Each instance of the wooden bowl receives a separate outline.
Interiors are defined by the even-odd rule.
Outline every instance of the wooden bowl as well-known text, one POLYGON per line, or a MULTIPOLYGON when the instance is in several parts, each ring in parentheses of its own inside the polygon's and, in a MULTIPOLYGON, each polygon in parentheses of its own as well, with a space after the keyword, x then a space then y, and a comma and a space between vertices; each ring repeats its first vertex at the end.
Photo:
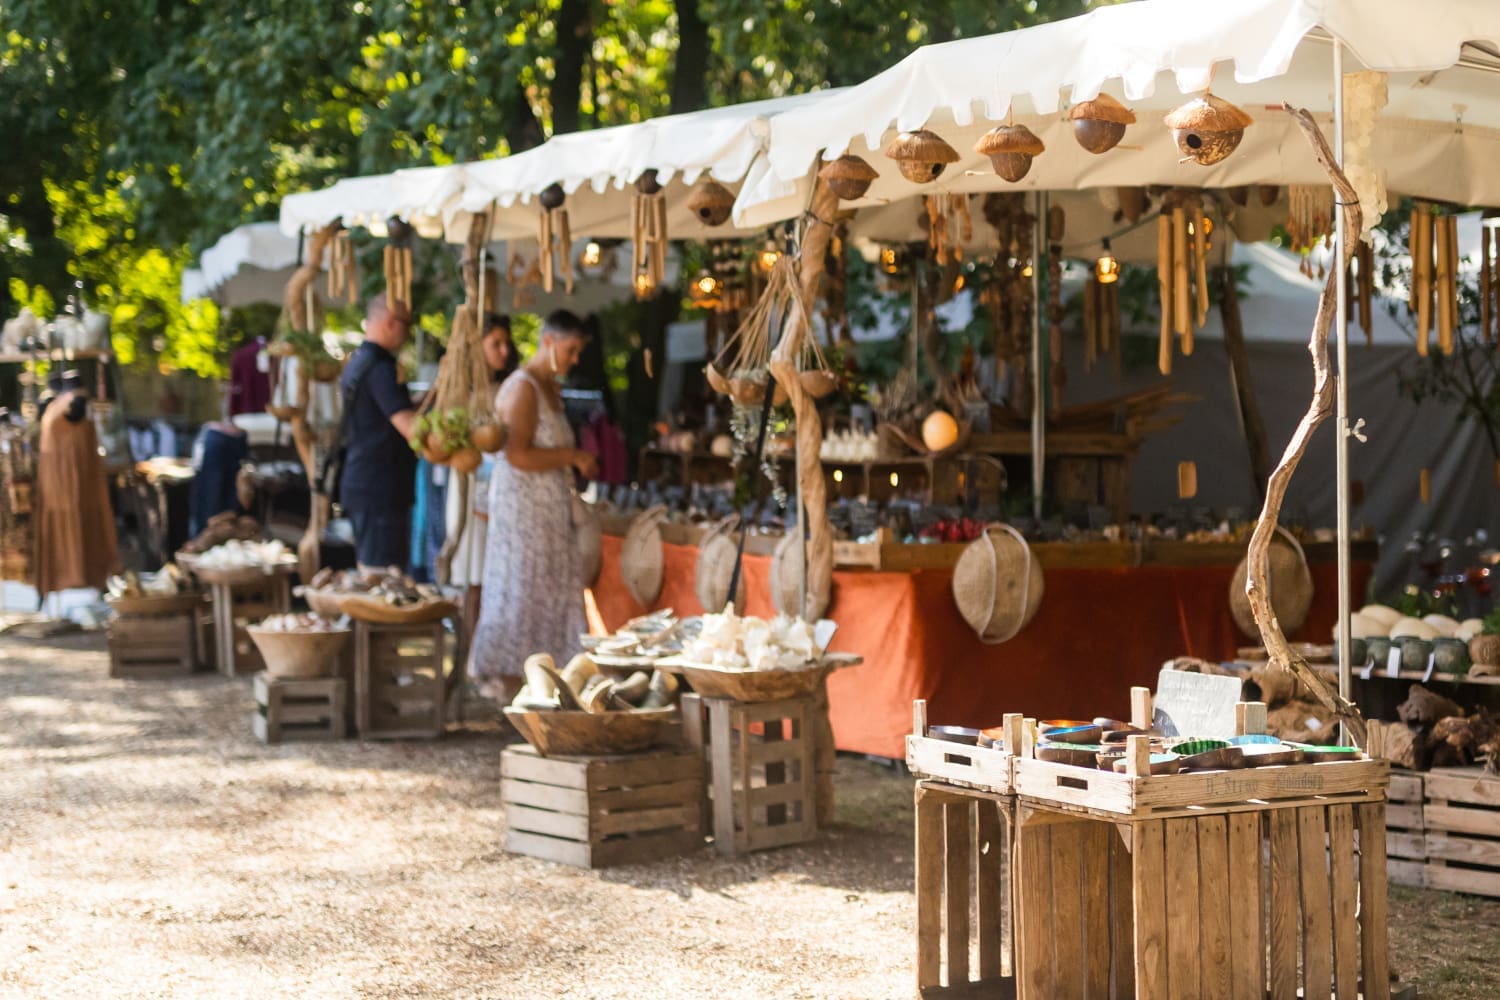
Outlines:
POLYGON ((1288 765, 1303 762, 1303 752, 1300 748, 1278 744, 1250 744, 1240 747, 1244 767, 1251 767, 1288 765))
POLYGON ((667 726, 678 718, 676 707, 669 708, 593 713, 578 711, 530 711, 506 706, 503 713, 535 750, 543 756, 587 755, 636 752, 649 748, 662 740, 667 726))
POLYGON ((1041 743, 1036 746, 1034 752, 1037 760, 1091 768, 1097 767, 1098 746, 1087 747, 1078 745, 1041 743))
POLYGON ((1048 742, 1095 746, 1101 742, 1102 734, 1101 727, 1090 722, 1075 720, 1049 720, 1038 723, 1038 734, 1048 742))
POLYGON ((266 630, 252 624, 246 630, 265 662, 267 674, 273 677, 294 678, 314 678, 330 676, 334 673, 339 652, 350 634, 348 629, 297 632, 266 630))
POLYGON ((763 671, 735 670, 678 662, 675 666, 682 674, 694 691, 703 697, 728 698, 743 702, 767 702, 806 697, 815 693, 823 679, 835 668, 833 663, 814 664, 799 670, 773 670, 763 671))
POLYGON ((452 602, 445 600, 430 600, 400 607, 389 604, 381 600, 358 594, 345 595, 340 603, 342 612, 356 620, 379 624, 418 624, 429 623, 456 616, 459 610, 452 602))
POLYGON ((187 612, 195 609, 204 603, 204 594, 198 590, 175 594, 107 597, 106 600, 115 613, 123 617, 165 615, 187 612))
POLYGON ((344 615, 343 602, 350 595, 331 590, 321 590, 303 587, 300 594, 306 601, 311 611, 316 614, 326 618, 335 619, 344 615))
POLYGON ((1311 746, 1302 748, 1304 761, 1308 763, 1321 763, 1341 761, 1357 761, 1363 759, 1363 755, 1357 748, 1336 746, 1311 746))
MULTIPOLYGON (((1178 773, 1181 766, 1181 759, 1176 753, 1151 753, 1150 758, 1150 775, 1165 775, 1178 773)), ((1126 773, 1126 760, 1122 758, 1114 764, 1114 770, 1118 773, 1126 773)))
POLYGON ((295 559, 273 564, 229 567, 203 566, 196 557, 179 554, 177 560, 178 564, 189 571, 196 579, 205 584, 238 585, 262 582, 277 574, 296 572, 297 564, 295 559))

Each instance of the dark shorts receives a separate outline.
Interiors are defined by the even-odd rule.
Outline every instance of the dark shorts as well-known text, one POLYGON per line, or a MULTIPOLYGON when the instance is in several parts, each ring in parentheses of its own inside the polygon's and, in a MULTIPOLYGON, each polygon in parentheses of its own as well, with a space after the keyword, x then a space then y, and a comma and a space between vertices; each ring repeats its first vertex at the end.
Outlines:
POLYGON ((355 539, 357 561, 362 566, 380 568, 395 566, 405 573, 410 569, 408 559, 411 528, 410 511, 372 510, 368 511, 355 510, 346 512, 352 526, 355 539))

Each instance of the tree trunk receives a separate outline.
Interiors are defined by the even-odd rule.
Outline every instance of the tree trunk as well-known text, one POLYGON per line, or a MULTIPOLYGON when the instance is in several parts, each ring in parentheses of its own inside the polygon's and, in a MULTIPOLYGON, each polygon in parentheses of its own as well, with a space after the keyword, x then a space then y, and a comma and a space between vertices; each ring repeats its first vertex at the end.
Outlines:
POLYGON ((592 23, 591 0, 562 0, 555 21, 557 44, 554 76, 550 90, 553 135, 577 131, 580 123, 580 108, 584 67, 592 41, 592 23))
POLYGON ((1254 388, 1246 346, 1234 272, 1230 266, 1218 268, 1219 301, 1226 349, 1231 367, 1232 381, 1242 432, 1247 446, 1252 480, 1257 492, 1257 499, 1262 502, 1273 465, 1265 429, 1254 388))
POLYGON ((707 21, 702 18, 697 0, 678 0, 676 7, 678 26, 678 46, 671 95, 670 112, 676 114, 700 109, 705 103, 705 83, 710 47, 707 21))

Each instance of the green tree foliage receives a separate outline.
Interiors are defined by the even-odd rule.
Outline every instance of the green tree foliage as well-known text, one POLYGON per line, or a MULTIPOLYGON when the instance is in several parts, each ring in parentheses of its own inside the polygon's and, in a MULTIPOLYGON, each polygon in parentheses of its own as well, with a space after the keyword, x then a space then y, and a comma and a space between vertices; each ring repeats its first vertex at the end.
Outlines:
POLYGON ((1084 0, 953 0, 912 5, 884 0, 799 0, 775 6, 732 0, 527 0, 373 0, 320 4, 280 0, 0 0, 0 127, 10 139, 0 172, 0 315, 13 312, 12 278, 27 296, 40 285, 58 299, 80 278, 89 302, 103 302, 133 327, 125 333, 139 346, 161 335, 191 342, 166 352, 168 363, 203 367, 205 314, 168 308, 158 286, 175 281, 188 257, 243 221, 273 217, 283 195, 351 175, 496 155, 535 145, 553 130, 605 126, 677 111, 857 81, 890 65, 921 44, 1005 29, 1081 12, 1084 0), (106 243, 80 251, 72 236, 106 243))

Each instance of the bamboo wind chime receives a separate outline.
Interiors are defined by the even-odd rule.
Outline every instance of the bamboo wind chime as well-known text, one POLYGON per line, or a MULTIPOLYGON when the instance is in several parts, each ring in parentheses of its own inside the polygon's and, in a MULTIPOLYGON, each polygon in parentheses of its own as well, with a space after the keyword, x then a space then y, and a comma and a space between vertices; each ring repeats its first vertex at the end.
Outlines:
POLYGON ((1062 265, 1066 218, 1062 206, 1050 206, 1047 213, 1046 233, 1048 244, 1048 333, 1050 372, 1050 406, 1054 418, 1061 412, 1067 375, 1063 356, 1063 323, 1065 315, 1062 297, 1062 265))
POLYGON ((1083 320, 1085 335, 1085 370, 1090 372, 1099 358, 1110 352, 1118 353, 1121 343, 1122 324, 1118 281, 1102 282, 1095 276, 1091 275, 1084 289, 1083 304, 1083 320))
POLYGON ((571 251, 572 243, 568 212, 565 206, 565 194, 560 184, 554 183, 543 191, 539 199, 542 209, 539 219, 538 258, 541 286, 545 292, 552 293, 555 273, 561 273, 566 293, 571 295, 574 287, 574 273, 571 251))
POLYGON ((1432 332, 1437 332, 1439 350, 1446 356, 1453 354, 1457 330, 1460 324, 1458 309, 1458 259, 1456 215, 1451 210, 1438 215, 1439 205, 1418 201, 1413 206, 1410 219, 1409 250, 1412 262, 1412 276, 1409 292, 1409 305, 1417 320, 1417 349, 1420 356, 1429 355, 1432 332))
POLYGON ((327 277, 327 288, 330 301, 343 297, 348 305, 356 304, 358 293, 358 275, 349 230, 341 230, 333 237, 329 247, 330 260, 327 277))
POLYGON ((1355 318, 1365 332, 1367 345, 1373 345, 1373 321, 1372 312, 1374 281, 1374 251, 1370 244, 1361 240, 1356 243, 1350 270, 1350 278, 1346 285, 1346 314, 1355 318))
POLYGON ((1158 277, 1161 320, 1158 363, 1161 375, 1171 374, 1174 336, 1178 338, 1183 356, 1190 356, 1194 349, 1194 331, 1205 324, 1209 308, 1207 269, 1208 237, 1212 224, 1203 211, 1201 198, 1197 192, 1173 192, 1168 195, 1158 219, 1158 277))
POLYGON ((964 194, 942 194, 928 196, 924 199, 928 226, 928 241, 935 263, 940 267, 953 263, 961 263, 963 259, 963 246, 973 239, 973 225, 968 196, 964 194))
POLYGON ((1480 233, 1480 259, 1479 282, 1480 314, 1480 336, 1485 343, 1500 343, 1500 275, 1496 272, 1500 264, 1500 228, 1496 228, 1500 220, 1500 212, 1489 210, 1482 214, 1480 233))
POLYGON ((652 297, 665 280, 668 237, 666 200, 655 170, 648 170, 636 181, 636 192, 632 200, 632 271, 636 298, 641 301, 652 297))
POLYGON ((412 279, 412 251, 410 245, 410 227, 396 218, 388 221, 389 239, 383 253, 386 304, 390 310, 398 310, 397 302, 409 309, 412 299, 411 293, 412 279))
MULTIPOLYGON (((1326 186, 1292 185, 1288 187, 1288 214, 1286 229, 1293 252, 1303 255, 1299 268, 1306 277, 1313 277, 1310 251, 1329 239, 1333 231, 1333 198, 1331 189, 1326 186)), ((1320 268, 1319 279, 1324 276, 1320 268)))

